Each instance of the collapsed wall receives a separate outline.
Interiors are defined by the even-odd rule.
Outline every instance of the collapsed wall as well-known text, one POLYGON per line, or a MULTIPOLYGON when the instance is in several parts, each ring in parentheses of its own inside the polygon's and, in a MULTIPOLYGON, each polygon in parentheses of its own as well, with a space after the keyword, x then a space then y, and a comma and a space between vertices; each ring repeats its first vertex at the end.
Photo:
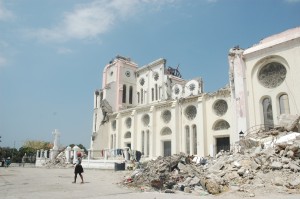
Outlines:
POLYGON ((272 132, 267 136, 273 140, 273 145, 265 146, 263 140, 267 140, 265 135, 264 139, 246 138, 240 142, 241 148, 237 153, 220 151, 215 158, 209 157, 203 158, 188 156, 183 153, 167 157, 159 157, 144 164, 144 168, 136 170, 122 182, 123 185, 144 190, 159 190, 168 193, 173 193, 177 191, 192 192, 197 192, 201 194, 219 194, 235 187, 241 192, 253 193, 260 189, 273 189, 285 191, 291 190, 300 193, 300 133, 292 133, 284 132, 278 133, 275 137, 272 132), (275 140, 281 140, 285 140, 277 144, 275 140), (292 137, 292 139, 286 139, 285 137, 292 137), (289 135, 294 134, 294 136, 289 135))

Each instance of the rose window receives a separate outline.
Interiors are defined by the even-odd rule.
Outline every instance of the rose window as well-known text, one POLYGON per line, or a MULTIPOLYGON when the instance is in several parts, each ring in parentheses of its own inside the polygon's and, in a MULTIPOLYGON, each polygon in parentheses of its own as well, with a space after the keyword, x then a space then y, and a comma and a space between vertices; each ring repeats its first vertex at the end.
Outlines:
POLYGON ((216 115, 221 116, 225 114, 227 112, 228 108, 227 102, 224 100, 219 100, 215 103, 214 108, 214 113, 215 111, 216 115))
POLYGON ((189 90, 191 91, 195 90, 195 84, 193 83, 192 82, 189 86, 189 90))
POLYGON ((276 62, 272 62, 267 64, 263 67, 261 69, 259 72, 258 77, 259 82, 265 87, 268 88, 274 88, 278 86, 285 80, 286 74, 287 73, 286 68, 281 64, 276 62))
POLYGON ((191 105, 189 106, 185 109, 185 115, 189 120, 193 120, 196 116, 197 114, 197 110, 195 106, 191 105))

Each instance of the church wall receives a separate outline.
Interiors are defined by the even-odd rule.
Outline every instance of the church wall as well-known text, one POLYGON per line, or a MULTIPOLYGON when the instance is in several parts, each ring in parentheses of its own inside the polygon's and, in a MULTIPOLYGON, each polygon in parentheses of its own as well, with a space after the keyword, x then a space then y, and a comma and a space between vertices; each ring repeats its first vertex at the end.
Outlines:
POLYGON ((99 99, 95 97, 94 106, 93 133, 96 132, 96 139, 91 142, 91 148, 95 149, 114 148, 123 148, 129 146, 133 149, 144 152, 144 157, 150 158, 183 152, 192 155, 204 156, 209 155, 214 156, 220 148, 220 143, 231 145, 238 141, 240 131, 247 131, 248 127, 264 124, 266 115, 273 114, 274 125, 278 124, 278 117, 284 109, 280 108, 279 97, 283 94, 288 95, 288 103, 284 102, 289 105, 290 114, 299 114, 300 106, 300 91, 297 87, 300 83, 300 28, 286 32, 283 36, 279 34, 263 40, 257 45, 246 50, 236 47, 230 50, 229 57, 230 87, 223 88, 213 93, 202 93, 202 82, 196 79, 188 81, 165 73, 166 60, 160 59, 140 68, 129 59, 118 57, 105 67, 103 74, 103 98, 107 100, 112 107, 114 112, 107 123, 100 125, 103 118, 102 110, 98 105, 99 99), (129 87, 133 86, 133 105, 129 104, 129 87), (126 103, 122 102, 124 84, 126 84, 126 103), (271 110, 269 105, 265 99, 267 97, 271 98, 272 112, 266 112, 271 110), (264 67, 271 63, 280 63, 280 67, 276 64, 269 67, 264 67), (274 74, 278 68, 279 75, 274 74), (265 112, 263 109, 263 101, 265 105, 265 112), (194 133, 196 132, 197 137, 195 140, 194 133), (115 120, 115 128, 113 124, 115 120))
MULTIPOLYGON (((245 52, 245 61, 247 69, 246 71, 246 75, 249 104, 249 122, 250 127, 260 125, 265 123, 264 119, 262 102, 265 97, 270 97, 272 105, 272 109, 274 125, 278 125, 278 116, 280 115, 279 100, 279 96, 282 94, 286 94, 288 95, 290 110, 290 114, 299 114, 300 102, 300 92, 297 87, 300 83, 299 75, 300 71, 299 65, 300 65, 300 38, 273 46, 269 48, 262 49, 258 52, 254 52, 247 54, 245 52), (258 78, 261 70, 265 65, 272 62, 276 62, 281 64, 285 67, 286 71, 285 79, 281 84, 268 88, 261 83, 258 78)), ((268 84, 272 84, 270 80, 268 84)))
POLYGON ((148 104, 159 100, 162 98, 162 94, 164 73, 164 62, 158 60, 158 63, 154 63, 149 65, 150 66, 145 66, 141 69, 137 71, 137 73, 136 96, 140 98, 138 99, 137 100, 139 105, 148 104), (154 100, 152 100, 152 91, 155 95, 153 96, 154 100))
POLYGON ((167 101, 169 102, 163 102, 154 106, 154 112, 153 110, 154 116, 154 123, 155 143, 157 143, 153 146, 156 148, 155 156, 157 157, 159 156, 163 156, 164 152, 163 143, 165 141, 171 141, 171 149, 172 154, 177 152, 178 146, 178 142, 176 137, 178 129, 176 129, 176 120, 175 111, 171 101, 167 101))
POLYGON ((234 135, 239 133, 235 132, 232 120, 232 107, 230 95, 224 95, 226 96, 219 95, 209 96, 205 95, 205 109, 206 109, 204 117, 206 122, 206 126, 205 130, 206 136, 205 144, 206 142, 207 152, 205 155, 215 156, 216 152, 216 138, 229 137, 230 141, 229 145, 237 141, 234 135), (227 104, 227 109, 226 107, 227 104))
POLYGON ((201 135, 201 128, 203 128, 201 125, 201 121, 203 117, 202 115, 201 108, 201 104, 198 103, 198 98, 199 97, 195 96, 194 97, 190 97, 185 99, 180 106, 181 106, 181 111, 182 117, 181 122, 182 120, 181 133, 182 152, 192 155, 196 155, 195 153, 199 154, 203 154, 204 153, 202 150, 198 150, 201 149, 201 145, 199 146, 199 140, 203 139, 201 135), (196 128, 197 136, 196 144, 197 142, 197 152, 195 152, 194 145, 194 141, 195 139, 193 133, 193 126, 197 127, 196 128), (188 137, 189 134, 189 139, 188 137))

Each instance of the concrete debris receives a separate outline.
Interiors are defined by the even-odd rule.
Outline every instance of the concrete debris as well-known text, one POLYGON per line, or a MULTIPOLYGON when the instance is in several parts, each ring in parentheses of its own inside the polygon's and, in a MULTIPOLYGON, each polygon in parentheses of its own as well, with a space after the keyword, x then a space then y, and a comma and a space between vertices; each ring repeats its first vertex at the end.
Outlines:
POLYGON ((279 126, 285 127, 283 128, 287 131, 290 131, 295 130, 295 129, 297 126, 299 122, 300 118, 300 116, 298 115, 282 114, 279 117, 279 126))
POLYGON ((73 167, 73 163, 72 165, 71 163, 66 161, 65 151, 63 150, 52 160, 50 160, 50 159, 46 161, 43 165, 44 167, 49 168, 68 168, 73 167))
POLYGON ((152 190, 164 191, 166 193, 174 193, 178 192, 193 193, 199 195, 219 194, 234 189, 240 192, 244 192, 250 197, 255 197, 256 191, 264 189, 278 189, 283 192, 287 193, 292 189, 300 194, 300 133, 289 132, 272 133, 268 133, 268 136, 254 137, 241 141, 241 150, 237 152, 230 151, 230 152, 221 151, 214 157, 200 157, 188 156, 182 153, 166 157, 159 157, 155 160, 151 160, 147 162, 143 162, 144 168, 134 171, 130 177, 131 181, 125 180, 122 184, 133 188, 148 187, 152 190), (272 137, 272 140, 283 140, 277 143, 273 141, 273 144, 266 147, 265 142, 271 140, 267 137, 272 137))

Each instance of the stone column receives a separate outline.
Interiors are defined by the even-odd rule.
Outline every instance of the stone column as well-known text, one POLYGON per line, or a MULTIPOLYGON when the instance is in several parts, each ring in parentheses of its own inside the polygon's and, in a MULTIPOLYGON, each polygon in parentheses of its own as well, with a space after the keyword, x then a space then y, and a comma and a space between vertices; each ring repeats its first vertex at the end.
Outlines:
POLYGON ((90 160, 91 156, 91 151, 93 150, 89 149, 88 152, 88 160, 90 160))
POLYGON ((75 164, 77 161, 78 157, 77 156, 77 152, 78 152, 80 148, 79 147, 75 145, 73 148, 73 156, 74 154, 73 158, 74 156, 73 160, 73 164, 75 164))
POLYGON ((50 160, 53 160, 55 156, 54 151, 53 149, 50 149, 50 160))
POLYGON ((36 154, 36 158, 40 158, 39 157, 40 150, 37 150, 36 154))
POLYGON ((59 141, 60 134, 61 133, 57 131, 59 130, 55 129, 55 131, 51 133, 54 135, 54 143, 52 144, 54 144, 53 148, 54 150, 58 150, 59 148, 60 139, 59 141))
POLYGON ((65 151, 66 158, 66 162, 70 163, 71 161, 70 162, 70 157, 71 153, 70 155, 71 149, 71 148, 72 147, 68 146, 65 151))
POLYGON ((107 160, 108 159, 108 155, 107 154, 109 149, 105 149, 104 152, 104 159, 107 160))
POLYGON ((244 50, 238 47, 230 49, 228 58, 229 62, 230 70, 230 80, 231 96, 233 115, 233 126, 231 127, 233 132, 237 132, 231 135, 230 138, 231 144, 239 140, 238 132, 242 131, 245 132, 248 126, 247 123, 248 112, 247 103, 248 89, 246 89, 246 79, 245 72, 246 68, 244 59, 243 58, 243 54, 244 50))
POLYGON ((126 161, 129 160, 129 147, 125 147, 124 150, 123 154, 124 152, 124 155, 126 161))
POLYGON ((44 151, 44 155, 43 153, 44 157, 44 158, 48 158, 47 153, 49 151, 45 150, 44 151))
POLYGON ((40 158, 43 158, 44 153, 44 149, 41 149, 40 156, 40 158))

